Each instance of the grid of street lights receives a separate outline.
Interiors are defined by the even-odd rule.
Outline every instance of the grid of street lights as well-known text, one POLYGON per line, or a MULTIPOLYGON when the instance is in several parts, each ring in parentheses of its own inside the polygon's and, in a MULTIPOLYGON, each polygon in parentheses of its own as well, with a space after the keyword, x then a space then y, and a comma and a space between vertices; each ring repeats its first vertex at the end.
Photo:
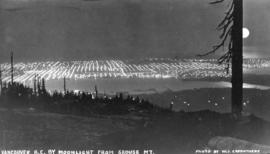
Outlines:
MULTIPOLYGON (((197 79, 221 77, 226 78, 230 77, 230 73, 225 70, 225 66, 217 64, 216 59, 185 59, 181 60, 171 59, 163 59, 151 58, 149 59, 145 59, 138 62, 131 60, 100 60, 78 61, 55 61, 33 62, 24 63, 20 62, 14 64, 14 81, 22 83, 32 81, 36 75, 47 80, 61 79, 66 78, 75 80, 93 78, 93 79, 106 78, 143 78, 164 79, 169 78, 192 79, 197 79)), ((244 71, 249 69, 260 68, 266 68, 270 67, 270 59, 244 59, 244 71)), ((10 81, 10 63, 1 63, 2 75, 2 80, 6 82, 10 81)))

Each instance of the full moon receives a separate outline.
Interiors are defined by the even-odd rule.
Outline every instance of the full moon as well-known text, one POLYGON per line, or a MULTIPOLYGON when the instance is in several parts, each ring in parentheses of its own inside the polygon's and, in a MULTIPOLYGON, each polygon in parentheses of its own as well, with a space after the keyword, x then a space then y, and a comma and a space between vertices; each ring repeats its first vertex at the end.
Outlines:
POLYGON ((251 34, 250 33, 248 29, 244 27, 242 30, 243 32, 243 36, 244 40, 246 38, 249 38, 247 37, 251 34))

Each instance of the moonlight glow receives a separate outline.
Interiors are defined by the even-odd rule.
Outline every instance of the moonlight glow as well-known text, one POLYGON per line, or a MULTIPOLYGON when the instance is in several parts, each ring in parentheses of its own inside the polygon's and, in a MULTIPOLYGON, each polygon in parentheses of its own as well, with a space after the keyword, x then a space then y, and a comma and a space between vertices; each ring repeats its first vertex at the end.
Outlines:
POLYGON ((248 29, 244 27, 243 30, 243 36, 244 40, 245 38, 249 38, 247 37, 251 34, 250 33, 248 29))

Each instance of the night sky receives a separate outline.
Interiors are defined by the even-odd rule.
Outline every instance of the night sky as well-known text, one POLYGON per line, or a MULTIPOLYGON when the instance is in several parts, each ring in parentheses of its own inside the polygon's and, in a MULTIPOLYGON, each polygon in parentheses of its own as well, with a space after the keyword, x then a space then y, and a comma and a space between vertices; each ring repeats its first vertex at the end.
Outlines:
MULTIPOLYGON (((15 52, 16 61, 56 60, 54 59, 75 60, 117 58, 171 57, 190 58, 194 57, 199 53, 209 51, 218 41, 218 33, 215 28, 224 15, 228 2, 220 5, 209 5, 210 0, 0 0, 0 61, 7 61, 11 50, 15 52)), ((250 30, 250 36, 244 40, 244 45, 245 57, 263 57, 270 56, 269 48, 270 46, 270 0, 244 0, 244 26, 250 30)), ((223 53, 221 52, 215 56, 223 53)))

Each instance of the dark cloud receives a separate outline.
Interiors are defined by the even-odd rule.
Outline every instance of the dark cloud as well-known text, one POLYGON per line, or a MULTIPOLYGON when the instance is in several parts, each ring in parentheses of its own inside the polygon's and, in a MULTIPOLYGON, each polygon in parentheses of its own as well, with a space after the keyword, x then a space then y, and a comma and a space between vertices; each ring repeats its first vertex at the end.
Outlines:
MULTIPOLYGON (((14 2, 0 6, 2 10, 0 14, 0 57, 3 59, 7 58, 9 50, 14 50, 17 56, 21 60, 50 59, 60 58, 73 59, 100 58, 116 57, 125 58, 150 57, 193 57, 200 52, 205 52, 211 49, 211 46, 218 42, 218 33, 215 28, 217 24, 222 18, 226 9, 226 5, 210 6, 208 0, 105 0, 96 1, 72 0, 50 0, 46 1, 36 0, 25 0, 17 2, 12 0, 14 2)), ((268 38, 252 38, 257 35, 269 33, 268 23, 262 22, 260 26, 257 18, 261 16, 268 17, 266 13, 262 15, 253 15, 256 9, 248 5, 244 6, 250 10, 244 13, 253 16, 249 18, 245 17, 245 25, 251 29, 251 37, 244 41, 246 45, 266 44, 268 38), (258 30, 257 27, 263 28, 265 30, 258 30)), ((262 9, 265 9, 265 4, 262 9)))
POLYGON ((29 8, 7 8, 5 9, 1 9, 1 11, 15 12, 25 10, 29 8))
POLYGON ((81 0, 87 2, 99 1, 101 0, 81 0))

